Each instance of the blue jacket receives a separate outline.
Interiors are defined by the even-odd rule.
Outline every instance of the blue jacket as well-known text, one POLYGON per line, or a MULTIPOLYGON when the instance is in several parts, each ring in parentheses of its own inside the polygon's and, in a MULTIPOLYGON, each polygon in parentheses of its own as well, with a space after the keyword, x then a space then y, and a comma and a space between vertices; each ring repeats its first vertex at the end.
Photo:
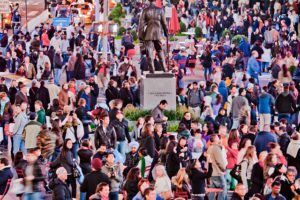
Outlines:
POLYGON ((89 95, 84 92, 83 91, 80 97, 81 98, 85 99, 86 101, 86 107, 85 105, 86 110, 90 111, 91 110, 90 105, 90 95, 89 95))
POLYGON ((254 78, 258 78, 258 74, 260 73, 260 67, 258 61, 256 60, 257 59, 251 56, 248 61, 247 66, 247 72, 250 76, 254 78))
POLYGON ((225 81, 222 80, 219 85, 218 88, 218 92, 222 95, 223 99, 223 103, 225 103, 227 100, 228 96, 228 92, 227 88, 225 84, 225 81))
POLYGON ((271 107, 275 105, 275 101, 272 95, 269 94, 265 92, 264 92, 259 96, 259 100, 258 111, 260 114, 271 114, 271 109, 272 111, 271 107))
POLYGON ((257 153, 259 156, 259 153, 263 151, 267 151, 269 150, 268 145, 270 142, 274 142, 277 143, 277 139, 275 135, 269 132, 262 131, 258 133, 254 141, 254 145, 256 148, 257 153))
POLYGON ((276 198, 275 196, 275 199, 272 197, 271 198, 271 194, 267 194, 269 195, 265 195, 265 200, 274 200, 272 199, 276 200, 286 200, 286 199, 283 195, 279 194, 276 198))
POLYGON ((8 165, 7 167, 5 167, 1 170, 0 171, 0 195, 4 195, 2 194, 6 191, 5 190, 7 184, 7 181, 10 179, 12 179, 13 175, 11 171, 11 169, 8 165))
POLYGON ((250 45, 244 38, 240 41, 239 48, 243 53, 245 58, 246 57, 250 57, 251 56, 250 45))

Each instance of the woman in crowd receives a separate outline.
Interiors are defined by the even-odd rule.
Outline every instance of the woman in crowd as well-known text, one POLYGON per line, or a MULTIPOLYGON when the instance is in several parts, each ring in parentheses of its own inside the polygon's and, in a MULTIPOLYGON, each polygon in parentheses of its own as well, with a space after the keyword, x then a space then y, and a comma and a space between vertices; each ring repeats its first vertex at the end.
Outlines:
POLYGON ((255 146, 249 146, 247 149, 244 157, 240 164, 241 166, 241 178, 244 186, 246 186, 246 188, 250 188, 251 186, 251 175, 253 167, 253 166, 257 161, 256 151, 255 146))
POLYGON ((161 197, 165 199, 169 199, 173 196, 171 188, 171 183, 170 179, 167 174, 164 166, 159 164, 155 166, 152 172, 153 174, 153 179, 155 180, 155 184, 154 186, 155 190, 161 197))
POLYGON ((188 175, 186 172, 186 168, 181 168, 178 172, 176 176, 173 176, 171 180, 172 188, 172 189, 174 193, 174 198, 183 196, 184 194, 185 198, 189 198, 191 194, 190 193, 190 184, 189 180, 188 175))
POLYGON ((123 187, 126 193, 126 199, 128 200, 132 200, 137 193, 139 192, 138 188, 138 184, 141 178, 140 171, 140 169, 136 167, 132 167, 134 168, 131 168, 126 177, 124 187, 123 187))
POLYGON ((91 164, 91 159, 94 153, 92 149, 91 148, 90 141, 87 139, 86 139, 81 142, 81 146, 77 152, 80 160, 80 166, 84 175, 85 175, 91 172, 92 171, 91 164))
POLYGON ((67 179, 67 183, 70 187, 71 184, 72 192, 72 197, 75 198, 76 198, 76 180, 73 173, 74 160, 73 162, 74 157, 72 151, 73 143, 71 139, 66 139, 62 148, 60 155, 51 163, 50 167, 56 169, 60 166, 64 167, 66 170, 68 175, 67 179))
POLYGON ((206 183, 205 181, 206 179, 211 177, 212 173, 212 162, 210 157, 208 154, 207 158, 208 166, 208 170, 209 171, 205 172, 201 165, 201 163, 197 160, 193 160, 192 163, 188 166, 187 171, 190 180, 193 193, 192 194, 192 199, 195 199, 204 200, 205 195, 206 191, 205 192, 206 183))

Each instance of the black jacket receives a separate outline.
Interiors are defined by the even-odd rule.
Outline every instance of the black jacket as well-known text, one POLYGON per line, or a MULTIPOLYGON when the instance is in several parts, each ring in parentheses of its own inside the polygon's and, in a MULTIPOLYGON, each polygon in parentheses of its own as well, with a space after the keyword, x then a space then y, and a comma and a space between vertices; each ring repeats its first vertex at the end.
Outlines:
POLYGON ((53 181, 49 183, 50 188, 53 190, 52 197, 53 200, 72 200, 72 196, 70 191, 66 183, 65 183, 58 179, 54 179, 53 181))
POLYGON ((109 115, 110 121, 112 121, 116 119, 116 115, 119 110, 120 109, 114 108, 109 111, 109 115))
POLYGON ((292 166, 296 167, 296 168, 299 173, 300 169, 300 161, 299 163, 300 157, 300 150, 298 150, 296 158, 295 158, 288 154, 287 156, 288 166, 292 166))
POLYGON ((180 168, 180 159, 177 153, 173 152, 172 152, 168 154, 167 153, 166 166, 166 170, 169 177, 171 178, 176 175, 178 171, 180 168))
POLYGON ((78 155, 80 159, 80 166, 84 175, 91 172, 92 171, 91 166, 91 159, 93 155, 93 151, 90 149, 79 149, 78 151, 78 155))
POLYGON ((95 146, 97 150, 103 142, 105 144, 107 145, 107 148, 116 148, 117 137, 116 134, 115 130, 110 124, 107 128, 105 133, 101 124, 96 130, 94 134, 95 139, 94 140, 95 146))
POLYGON ((116 88, 112 86, 108 86, 108 87, 105 92, 106 100, 107 105, 111 100, 118 99, 120 96, 119 90, 116 88))
POLYGON ((121 123, 118 119, 116 119, 111 122, 111 126, 114 127, 116 133, 117 139, 117 141, 125 141, 125 136, 127 139, 129 144, 131 141, 131 139, 129 133, 128 125, 128 121, 123 119, 121 123))
POLYGON ((15 103, 15 98, 18 91, 17 88, 13 87, 10 87, 8 92, 8 96, 12 105, 13 104, 15 103))
POLYGON ((57 159, 53 161, 50 166, 51 168, 55 168, 56 169, 61 166, 65 168, 67 170, 68 174, 71 174, 72 173, 73 165, 74 164, 73 161, 73 155, 71 151, 72 150, 67 150, 66 154, 63 156, 61 152, 60 155, 56 158, 57 159))
POLYGON ((110 184, 110 181, 108 176, 100 171, 92 171, 92 172, 86 175, 82 184, 80 188, 80 191, 84 193, 86 193, 86 200, 88 200, 90 196, 94 194, 96 190, 97 185, 102 182, 106 182, 106 183, 110 184))
POLYGON ((45 110, 49 109, 48 108, 48 106, 50 102, 50 96, 49 91, 46 87, 42 86, 38 89, 37 94, 37 100, 40 100, 42 103, 45 110))
POLYGON ((260 165, 259 163, 255 163, 253 166, 251 177, 252 186, 249 192, 249 193, 253 194, 257 193, 261 193, 264 185, 264 180, 263 169, 260 165))
POLYGON ((193 190, 193 194, 205 194, 205 180, 210 177, 211 177, 212 173, 212 165, 210 162, 207 172, 200 171, 196 169, 195 168, 191 169, 191 173, 189 175, 190 180, 192 189, 193 190))
POLYGON ((138 182, 140 181, 136 180, 128 180, 125 182, 124 189, 127 193, 127 200, 132 200, 135 195, 139 192, 138 187, 138 182))
POLYGON ((126 157, 124 165, 130 168, 137 166, 138 163, 140 159, 138 154, 137 152, 134 154, 133 154, 130 152, 126 154, 126 157))
POLYGON ((147 137, 143 137, 140 142, 140 146, 142 149, 142 147, 146 149, 148 154, 151 158, 154 158, 156 154, 155 143, 155 142, 154 138, 150 136, 145 136, 147 137))
POLYGON ((284 93, 279 94, 276 100, 275 104, 276 110, 277 108, 278 113, 293 113, 296 109, 296 103, 293 97, 290 93, 282 92, 284 93))
POLYGON ((280 146, 280 148, 283 154, 286 155, 287 148, 289 144, 290 140, 290 139, 287 133, 284 133, 278 137, 278 143, 280 146))
POLYGON ((6 191, 5 190, 7 184, 7 181, 10 179, 12 179, 13 175, 11 171, 11 167, 8 166, 6 167, 1 170, 0 171, 0 195, 4 195, 2 194, 6 191))
POLYGON ((94 109, 96 104, 97 104, 97 99, 99 95, 99 89, 98 84, 94 83, 89 83, 89 85, 94 89, 91 89, 91 102, 90 104, 92 105, 90 105, 92 109, 94 109))
POLYGON ((127 107, 125 106, 129 104, 134 104, 134 96, 131 90, 130 89, 122 88, 120 90, 120 98, 123 102, 123 107, 127 107))

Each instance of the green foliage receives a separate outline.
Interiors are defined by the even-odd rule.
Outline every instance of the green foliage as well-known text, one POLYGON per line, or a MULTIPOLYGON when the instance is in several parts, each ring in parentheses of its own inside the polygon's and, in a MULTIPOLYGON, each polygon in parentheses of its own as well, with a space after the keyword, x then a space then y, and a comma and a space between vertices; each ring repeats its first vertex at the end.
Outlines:
POLYGON ((180 36, 178 37, 183 36, 187 36, 185 34, 181 33, 177 33, 176 36, 180 36))
POLYGON ((138 40, 138 36, 136 30, 132 30, 130 31, 132 36, 133 36, 133 40, 135 41, 138 40))
POLYGON ((175 124, 169 124, 167 128, 167 132, 177 132, 178 130, 179 124, 177 123, 173 123, 175 124))
POLYGON ((187 29, 186 25, 182 22, 180 22, 180 32, 186 32, 187 30, 187 29))
POLYGON ((172 41, 177 41, 179 39, 174 36, 171 36, 169 40, 172 41))
POLYGON ((123 27, 120 27, 118 31, 118 36, 122 36, 126 31, 127 30, 123 27))
POLYGON ((237 44, 238 46, 243 37, 246 41, 248 41, 247 37, 243 35, 236 35, 232 38, 231 42, 237 46, 237 44))
POLYGON ((222 32, 221 36, 222 38, 226 38, 225 37, 228 33, 229 37, 230 38, 231 38, 231 34, 230 30, 226 29, 222 32))
MULTIPOLYGON (((125 118, 131 121, 136 121, 139 119, 137 118, 148 116, 146 115, 151 115, 151 110, 146 110, 135 108, 125 108, 124 111, 125 118)), ((175 110, 166 110, 164 113, 167 118, 168 116, 168 121, 178 121, 182 119, 185 112, 187 112, 187 109, 185 108, 179 108, 179 107, 175 110)))
POLYGON ((132 132, 134 130, 134 126, 129 126, 128 129, 129 132, 132 132))
POLYGON ((115 36, 115 40, 121 40, 122 37, 120 35, 116 35, 118 36, 115 36))
POLYGON ((201 38, 203 36, 202 29, 200 27, 196 27, 195 30, 195 37, 197 38, 201 38))
POLYGON ((151 111, 147 110, 145 110, 134 108, 125 108, 124 111, 125 118, 131 121, 137 121, 138 119, 138 118, 147 116, 147 115, 151 114, 151 111))
POLYGON ((119 25, 121 24, 121 20, 120 19, 125 17, 125 12, 122 7, 121 3, 118 3, 115 8, 111 11, 108 18, 109 20, 113 20, 114 22, 119 24, 119 25))
POLYGON ((288 69, 291 75, 293 76, 296 69, 296 66, 290 66, 290 68, 288 69))

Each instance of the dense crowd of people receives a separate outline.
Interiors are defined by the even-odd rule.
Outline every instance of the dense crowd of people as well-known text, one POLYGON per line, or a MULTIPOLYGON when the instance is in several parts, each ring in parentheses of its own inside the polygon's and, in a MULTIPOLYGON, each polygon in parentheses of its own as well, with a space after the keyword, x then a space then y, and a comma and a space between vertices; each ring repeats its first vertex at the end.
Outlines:
MULTIPOLYGON (((184 43, 171 42, 171 51, 168 56, 168 70, 177 77, 177 107, 186 111, 178 125, 177 133, 168 132, 168 118, 164 112, 168 107, 168 102, 162 99, 149 115, 140 117, 132 128, 124 113, 124 108, 140 107, 140 74, 148 70, 146 53, 141 49, 140 61, 136 63, 136 49, 131 29, 136 29, 145 2, 122 0, 122 6, 131 17, 131 25, 122 36, 120 50, 115 44, 115 38, 110 35, 108 47, 110 54, 107 60, 101 53, 103 49, 103 36, 94 29, 87 31, 82 24, 71 24, 65 29, 46 23, 39 25, 30 34, 17 30, 10 36, 8 30, 2 30, 0 41, 0 71, 30 79, 30 83, 6 78, 7 73, 0 79, 0 135, 2 155, 0 159, 0 199, 10 199, 12 195, 29 200, 42 199, 46 193, 52 194, 52 200, 67 200, 126 199, 131 200, 180 199, 259 200, 285 200, 300 199, 300 177, 299 88, 300 81, 299 2, 295 0, 242 0, 200 0, 196 1, 174 0, 163 2, 165 7, 171 5, 176 8, 180 22, 191 32, 200 27, 202 38, 197 38, 193 35, 186 38, 184 43), (187 76, 196 77, 196 81, 188 84, 185 80, 187 76), (203 81, 196 71, 203 71, 203 81)), ((53 12, 60 2, 52 1, 50 6, 53 12)), ((156 71, 162 69, 157 59, 154 63, 156 71)), ((14 11, 18 15, 18 7, 14 11)))

